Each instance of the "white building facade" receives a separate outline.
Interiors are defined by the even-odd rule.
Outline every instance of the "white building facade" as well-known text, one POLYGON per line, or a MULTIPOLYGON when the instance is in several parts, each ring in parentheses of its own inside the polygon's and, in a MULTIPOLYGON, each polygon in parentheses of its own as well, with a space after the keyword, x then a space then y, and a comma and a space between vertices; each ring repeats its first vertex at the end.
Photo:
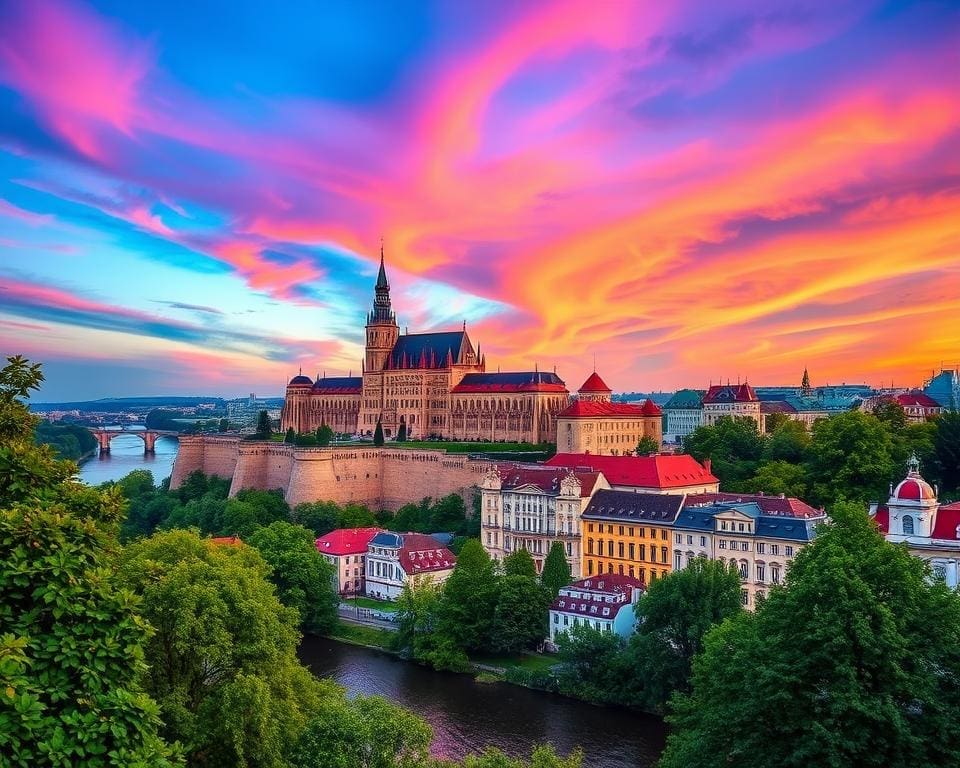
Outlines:
POLYGON ((456 556, 431 537, 426 534, 382 532, 372 538, 367 546, 365 592, 368 597, 386 600, 396 600, 400 595, 406 583, 414 587, 428 580, 438 585, 448 578, 456 564, 456 556))

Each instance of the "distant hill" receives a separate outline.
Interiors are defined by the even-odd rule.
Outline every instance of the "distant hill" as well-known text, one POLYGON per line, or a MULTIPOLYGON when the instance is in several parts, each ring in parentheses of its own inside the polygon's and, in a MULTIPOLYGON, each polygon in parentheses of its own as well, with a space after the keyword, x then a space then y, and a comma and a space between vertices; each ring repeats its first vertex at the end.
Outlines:
POLYGON ((223 398, 215 397, 161 397, 152 397, 104 398, 90 401, 58 402, 34 402, 30 404, 31 410, 38 412, 57 410, 76 410, 84 412, 114 411, 132 408, 151 408, 167 406, 172 407, 194 407, 204 404, 212 403, 219 407, 224 407, 226 402, 223 398))

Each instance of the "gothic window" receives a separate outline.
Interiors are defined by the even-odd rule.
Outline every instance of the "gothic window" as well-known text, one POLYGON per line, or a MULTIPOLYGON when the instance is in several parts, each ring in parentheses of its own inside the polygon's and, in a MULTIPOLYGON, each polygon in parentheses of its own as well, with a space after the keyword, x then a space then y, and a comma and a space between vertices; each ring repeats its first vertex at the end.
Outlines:
POLYGON ((914 535, 914 522, 913 517, 909 515, 905 515, 903 518, 903 531, 904 535, 914 535))

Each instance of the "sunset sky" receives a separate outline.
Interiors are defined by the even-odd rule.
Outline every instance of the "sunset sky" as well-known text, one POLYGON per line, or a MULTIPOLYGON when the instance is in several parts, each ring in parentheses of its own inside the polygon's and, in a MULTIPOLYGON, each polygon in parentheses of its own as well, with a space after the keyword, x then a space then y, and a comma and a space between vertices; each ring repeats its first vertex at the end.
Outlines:
POLYGON ((466 327, 494 370, 554 368, 574 390, 594 365, 615 391, 674 389, 741 377, 757 384, 797 384, 806 365, 815 383, 917 384, 943 361, 960 360, 960 5, 956 2, 569 2, 172 2, 0 0, 0 352, 43 360, 48 378, 41 401, 146 394, 277 394, 300 366, 309 375, 358 373, 382 235, 398 320, 413 331, 466 327))

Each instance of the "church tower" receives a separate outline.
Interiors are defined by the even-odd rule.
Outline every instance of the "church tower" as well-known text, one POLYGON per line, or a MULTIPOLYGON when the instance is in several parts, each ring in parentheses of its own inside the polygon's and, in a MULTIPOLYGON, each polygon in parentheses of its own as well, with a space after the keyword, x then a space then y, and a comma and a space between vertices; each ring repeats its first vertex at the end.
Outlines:
POLYGON ((366 372, 378 372, 383 370, 386 362, 399 337, 399 330, 394 313, 391 308, 390 289, 385 270, 383 248, 381 244, 381 260, 375 290, 373 309, 368 315, 366 327, 365 368, 366 372))

